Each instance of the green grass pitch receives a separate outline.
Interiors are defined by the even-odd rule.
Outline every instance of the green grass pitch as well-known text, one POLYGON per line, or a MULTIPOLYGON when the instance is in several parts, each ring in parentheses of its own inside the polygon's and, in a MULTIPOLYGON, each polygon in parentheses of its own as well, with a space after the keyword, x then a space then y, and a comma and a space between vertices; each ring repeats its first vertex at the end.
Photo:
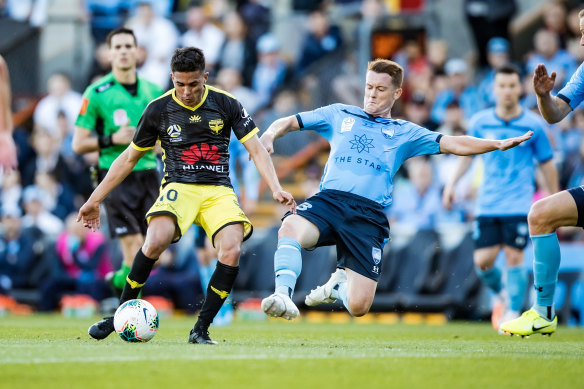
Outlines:
POLYGON ((419 325, 368 323, 319 323, 274 321, 256 322, 237 321, 228 327, 211 328, 211 337, 220 342, 218 346, 190 345, 186 341, 195 317, 162 318, 158 334, 151 342, 140 344, 125 343, 114 334, 102 341, 91 340, 87 334, 87 327, 96 319, 69 319, 58 315, 0 316, 0 388, 215 388, 321 388, 527 388, 542 387, 565 388, 584 388, 584 330, 562 327, 551 337, 536 335, 526 338, 499 336, 485 323, 449 323, 445 325, 419 325))

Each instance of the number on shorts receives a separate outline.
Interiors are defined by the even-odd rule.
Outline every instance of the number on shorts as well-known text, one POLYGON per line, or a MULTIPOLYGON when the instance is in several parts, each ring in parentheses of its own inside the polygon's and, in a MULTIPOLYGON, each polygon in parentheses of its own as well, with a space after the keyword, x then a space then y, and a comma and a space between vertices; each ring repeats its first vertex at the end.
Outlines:
MULTIPOLYGON (((167 199, 170 201, 176 201, 178 194, 177 190, 171 189, 166 194, 167 199)), ((162 195, 159 200, 159 201, 163 201, 164 199, 164 195, 162 195)))

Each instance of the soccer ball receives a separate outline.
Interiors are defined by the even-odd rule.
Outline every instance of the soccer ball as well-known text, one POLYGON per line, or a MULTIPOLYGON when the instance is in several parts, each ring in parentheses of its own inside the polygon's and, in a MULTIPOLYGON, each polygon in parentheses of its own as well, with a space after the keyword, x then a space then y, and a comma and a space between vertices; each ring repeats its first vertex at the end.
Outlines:
POLYGON ((147 301, 139 299, 134 299, 124 302, 116 311, 114 317, 114 326, 115 330, 124 341, 131 342, 146 342, 152 339, 157 332, 159 325, 159 319, 156 309, 147 301))

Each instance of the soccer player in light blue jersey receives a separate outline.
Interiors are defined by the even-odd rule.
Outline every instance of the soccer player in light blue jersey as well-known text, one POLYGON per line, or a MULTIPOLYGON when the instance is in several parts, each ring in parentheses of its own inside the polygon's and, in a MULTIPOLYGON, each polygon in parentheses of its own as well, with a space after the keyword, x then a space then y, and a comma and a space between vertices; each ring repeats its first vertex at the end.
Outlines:
POLYGON ((340 104, 335 104, 276 120, 260 138, 269 153, 273 152, 273 142, 292 130, 314 130, 330 141, 331 149, 320 185, 320 191, 297 207, 297 214, 287 213, 278 234, 278 244, 275 259, 276 292, 262 301, 262 309, 268 315, 292 320, 300 314, 291 298, 302 266, 301 248, 310 249, 321 246, 337 245, 337 269, 326 283, 312 291, 306 298, 305 303, 310 306, 336 301, 339 297, 347 309, 353 316, 363 316, 368 312, 372 303, 382 266, 383 247, 389 237, 389 225, 385 212, 392 202, 393 177, 406 159, 420 155, 451 153, 459 155, 471 155, 512 148, 529 139, 533 132, 527 131, 524 135, 504 140, 488 140, 465 136, 444 136, 407 121, 391 119, 391 108, 402 92, 403 69, 393 61, 379 59, 369 63, 365 85, 364 108, 340 104))
MULTIPOLYGON (((539 163, 549 193, 557 193, 557 172, 553 160, 553 151, 544 129, 545 124, 539 115, 522 108, 519 101, 522 92, 519 69, 512 65, 505 65, 495 70, 493 91, 496 98, 496 106, 479 112, 472 117, 469 126, 469 134, 478 138, 493 139, 501 139, 523 134, 528 129, 534 132, 532 139, 511 150, 505 152, 497 151, 483 155, 484 172, 476 206, 473 236, 475 246, 474 257, 477 273, 485 285, 495 293, 492 321, 493 327, 501 333, 500 323, 518 318, 521 311, 527 283, 527 275, 523 266, 523 252, 528 240, 527 217, 535 189, 535 160, 539 163), (494 264, 501 249, 505 254, 507 265, 506 286, 502 281, 502 271, 494 264)), ((454 175, 443 191, 443 203, 447 209, 451 208, 456 183, 471 166, 473 157, 460 157, 458 166, 454 175)))
MULTIPOLYGON (((557 320, 553 303, 561 258, 560 249, 556 231, 561 226, 575 226, 584 227, 584 185, 566 190, 540 200, 532 205, 528 217, 529 231, 534 249, 534 285, 536 292, 536 300, 534 306, 516 319, 502 324, 501 328, 506 332, 517 335, 526 336, 536 333, 551 335, 557 329, 557 320)), ((548 75, 545 65, 540 65, 534 70, 533 83, 537 98, 539 110, 548 123, 557 123, 563 119, 584 100, 584 64, 581 64, 565 86, 554 97, 550 93, 553 89, 556 77, 555 71, 548 75)), ((584 9, 579 14, 580 29, 582 34, 580 45, 584 47, 584 9)))

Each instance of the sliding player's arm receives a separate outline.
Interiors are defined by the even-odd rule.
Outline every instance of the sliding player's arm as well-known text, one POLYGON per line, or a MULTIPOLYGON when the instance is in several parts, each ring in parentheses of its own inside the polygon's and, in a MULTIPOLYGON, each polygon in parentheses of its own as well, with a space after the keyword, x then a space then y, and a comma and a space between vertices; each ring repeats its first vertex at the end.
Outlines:
POLYGON ((13 124, 11 106, 11 94, 9 74, 7 65, 2 56, 0 56, 0 150, 2 150, 0 154, 0 168, 7 170, 10 169, 16 169, 17 165, 17 154, 15 144, 13 138, 13 124))
POLYGON ((273 122, 264 133, 261 137, 260 140, 270 155, 274 152, 273 145, 274 140, 284 136, 289 132, 299 130, 300 128, 296 115, 292 115, 287 117, 281 118, 273 122))
MULTIPOLYGON (((533 84, 537 99, 538 107, 545 120, 549 123, 557 123, 566 117, 572 110, 572 109, 569 103, 558 96, 563 96, 560 94, 557 96, 552 96, 551 93, 556 77, 556 73, 552 72, 549 76, 544 65, 540 64, 534 71, 533 84)), ((570 84, 574 81, 570 80, 570 84)))

